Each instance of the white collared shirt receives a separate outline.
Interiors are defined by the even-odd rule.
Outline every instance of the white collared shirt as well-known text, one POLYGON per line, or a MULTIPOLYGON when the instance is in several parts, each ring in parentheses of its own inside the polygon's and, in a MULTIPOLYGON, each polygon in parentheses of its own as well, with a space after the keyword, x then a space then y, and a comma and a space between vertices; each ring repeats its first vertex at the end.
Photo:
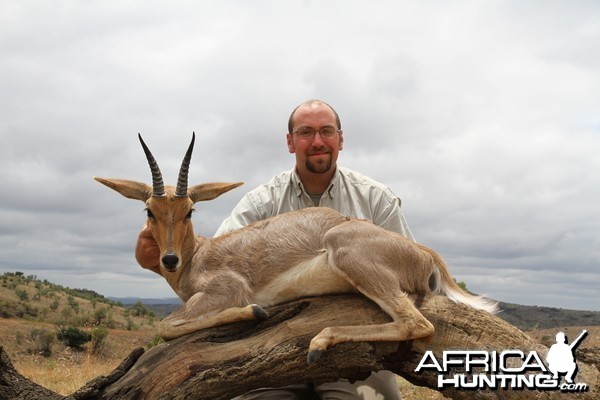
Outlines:
MULTIPOLYGON (((400 209, 400 199, 386 186, 357 172, 338 166, 331 182, 319 201, 319 206, 332 208, 345 215, 355 218, 368 220, 381 227, 402 234, 410 239, 414 240, 407 223, 400 209)), ((215 234, 217 236, 274 216, 288 212, 314 206, 314 202, 304 188, 295 170, 284 172, 274 177, 268 182, 247 193, 234 208, 231 215, 225 219, 215 234)))

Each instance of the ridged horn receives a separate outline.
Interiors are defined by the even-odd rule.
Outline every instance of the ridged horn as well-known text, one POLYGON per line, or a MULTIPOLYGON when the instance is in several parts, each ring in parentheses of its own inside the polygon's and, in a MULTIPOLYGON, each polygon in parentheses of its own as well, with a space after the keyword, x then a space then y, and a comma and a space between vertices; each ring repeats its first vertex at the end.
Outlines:
POLYGON ((181 166, 177 183, 175 195, 177 197, 188 197, 187 191, 188 185, 188 177, 189 167, 195 141, 195 132, 193 132, 191 142, 183 160, 181 166))
POLYGON ((164 188, 164 184, 161 172, 155 159, 143 140, 140 134, 138 132, 138 137, 141 144, 146 155, 152 174, 153 187, 153 191, 152 196, 157 197, 163 197, 167 195, 164 188))

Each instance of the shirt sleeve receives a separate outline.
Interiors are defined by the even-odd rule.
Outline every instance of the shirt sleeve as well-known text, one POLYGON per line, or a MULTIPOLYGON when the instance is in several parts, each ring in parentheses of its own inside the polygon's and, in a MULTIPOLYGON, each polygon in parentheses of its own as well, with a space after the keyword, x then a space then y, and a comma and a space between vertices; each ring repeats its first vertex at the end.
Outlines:
POLYGON ((390 192, 379 199, 379 204, 376 205, 374 212, 374 218, 373 222, 377 225, 382 227, 385 229, 399 233, 405 236, 411 240, 415 241, 407 222, 401 210, 401 200, 390 192))
POLYGON ((257 195, 252 191, 246 194, 233 209, 231 214, 222 223, 215 234, 215 237, 241 228, 266 218, 263 207, 261 207, 261 201, 256 201, 257 195))

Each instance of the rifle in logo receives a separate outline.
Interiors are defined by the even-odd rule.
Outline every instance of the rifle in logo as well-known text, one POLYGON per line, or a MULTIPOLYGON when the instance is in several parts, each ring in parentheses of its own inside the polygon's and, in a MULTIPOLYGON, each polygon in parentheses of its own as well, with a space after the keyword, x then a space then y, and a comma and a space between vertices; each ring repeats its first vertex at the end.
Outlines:
POLYGON ((573 353, 573 351, 587 335, 587 330, 583 330, 581 334, 569 345, 563 332, 558 332, 556 335, 556 343, 550 347, 546 360, 548 364, 548 368, 553 374, 553 379, 559 379, 559 373, 564 373, 566 374, 565 378, 568 383, 573 383, 573 378, 576 372, 577 367, 573 353))

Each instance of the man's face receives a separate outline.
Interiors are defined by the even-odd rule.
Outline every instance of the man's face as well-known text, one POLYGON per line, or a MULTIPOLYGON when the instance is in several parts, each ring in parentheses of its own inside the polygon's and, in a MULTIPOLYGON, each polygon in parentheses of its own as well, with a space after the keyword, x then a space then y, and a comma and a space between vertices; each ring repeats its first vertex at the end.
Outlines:
MULTIPOLYGON (((296 167, 299 173, 306 172, 317 174, 321 174, 329 172, 335 169, 339 151, 343 149, 343 132, 341 131, 332 138, 323 138, 320 133, 316 133, 313 139, 302 138, 288 132, 287 137, 288 149, 290 153, 295 154, 296 158, 296 167)), ((293 132, 304 127, 309 127, 317 130, 329 126, 338 128, 335 116, 333 112, 328 106, 321 104, 315 104, 311 105, 305 105, 297 109, 293 118, 293 132)))

